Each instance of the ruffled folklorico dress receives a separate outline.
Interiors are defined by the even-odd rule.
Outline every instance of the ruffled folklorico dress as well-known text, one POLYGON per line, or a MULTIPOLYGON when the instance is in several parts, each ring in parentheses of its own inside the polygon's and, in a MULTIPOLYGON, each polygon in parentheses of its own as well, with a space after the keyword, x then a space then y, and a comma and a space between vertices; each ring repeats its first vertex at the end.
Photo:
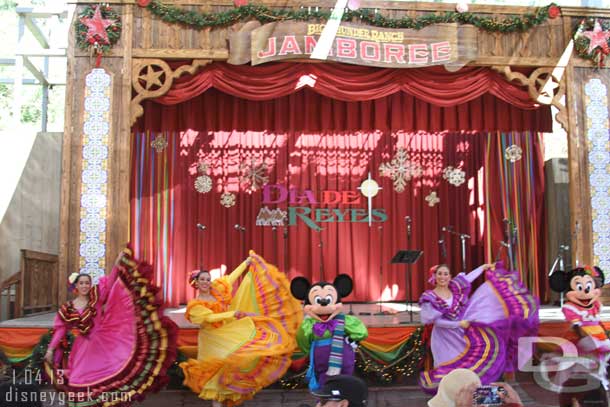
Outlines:
POLYGON ((175 361, 177 327, 171 320, 163 316, 161 303, 156 294, 158 290, 151 282, 152 268, 133 259, 131 250, 125 249, 119 265, 114 266, 110 275, 101 278, 89 293, 90 299, 85 309, 76 309, 71 301, 62 305, 55 319, 52 338, 48 348, 55 349, 53 367, 45 362, 45 370, 57 389, 66 393, 66 400, 70 406, 124 406, 143 399, 146 393, 158 390, 167 383, 167 369, 175 361), (70 349, 67 348, 66 334, 73 329, 77 335, 70 349))
POLYGON ((420 298, 422 324, 433 324, 431 339, 431 346, 434 362, 434 368, 420 373, 420 385, 426 393, 435 394, 441 379, 455 368, 464 368, 472 370, 479 375, 483 384, 488 384, 499 379, 503 373, 514 371, 516 367, 517 347, 519 337, 536 335, 539 322, 539 302, 527 289, 520 280, 517 272, 505 270, 503 264, 497 263, 495 270, 488 270, 486 274, 487 281, 476 290, 470 298, 471 284, 484 271, 484 265, 467 274, 461 273, 450 281, 449 286, 452 296, 448 299, 441 298, 432 290, 427 290, 420 298), (463 320, 471 321, 468 329, 462 329, 458 323, 463 320))
POLYGON ((248 262, 244 262, 229 275, 213 281, 210 292, 217 301, 212 302, 194 299, 187 304, 186 317, 189 321, 200 326, 197 359, 191 359, 180 364, 185 376, 185 384, 203 399, 219 401, 228 406, 238 405, 251 398, 260 390, 281 378, 290 366, 292 355, 296 345, 294 338, 302 318, 301 305, 290 295, 290 284, 286 276, 255 253, 250 251, 249 271, 233 296, 233 284, 248 268, 248 262), (249 315, 238 320, 234 316, 237 310, 249 315))

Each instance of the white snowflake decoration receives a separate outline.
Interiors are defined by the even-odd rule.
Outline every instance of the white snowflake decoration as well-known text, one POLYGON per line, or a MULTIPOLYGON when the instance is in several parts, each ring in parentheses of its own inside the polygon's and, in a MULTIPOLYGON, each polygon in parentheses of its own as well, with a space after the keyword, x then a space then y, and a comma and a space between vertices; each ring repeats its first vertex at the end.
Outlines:
POLYGON ((436 191, 431 191, 430 194, 425 197, 425 199, 430 207, 433 207, 440 202, 440 198, 437 195, 436 191))
POLYGON ((236 202, 236 195, 230 192, 224 192, 221 196, 220 198, 220 202, 224 207, 229 208, 234 206, 236 202))
POLYGON ((448 178, 448 182, 453 185, 457 187, 464 183, 465 181, 465 172, 459 168, 455 168, 450 174, 448 178))
POLYGON ((421 176, 423 172, 421 166, 410 161, 407 153, 405 149, 399 148, 396 154, 390 162, 385 162, 380 165, 379 170, 381 176, 392 178, 395 191, 400 193, 404 191, 407 183, 409 181, 413 178, 421 176))
POLYGON ((505 159, 511 162, 512 163, 514 163, 522 158, 522 149, 517 145, 514 144, 506 148, 505 153, 505 159))
POLYGON ((200 193, 207 193, 211 191, 213 183, 211 178, 206 173, 209 166, 206 162, 200 162, 197 167, 197 171, 201 174, 196 178, 194 185, 195 189, 200 193))
POLYGON ((200 175, 200 176, 196 178, 194 185, 196 190, 200 193, 207 193, 211 191, 212 187, 212 180, 209 176, 205 175, 200 175))
POLYGON ((465 182, 465 173, 462 169, 450 166, 447 166, 443 171, 442 177, 446 180, 451 184, 455 186, 459 186, 465 182))
POLYGON ((451 166, 447 166, 443 171, 443 176, 442 174, 443 179, 448 180, 450 175, 454 170, 455 168, 451 166))
POLYGON ((245 162, 240 165, 240 170, 242 174, 240 177, 240 183, 243 184, 248 192, 253 192, 259 189, 268 182, 267 170, 268 170, 267 164, 263 161, 258 164, 255 158, 251 158, 249 162, 245 162))
POLYGON ((167 147, 168 143, 166 139, 161 135, 158 135, 151 143, 151 147, 155 149, 157 153, 160 153, 167 147))

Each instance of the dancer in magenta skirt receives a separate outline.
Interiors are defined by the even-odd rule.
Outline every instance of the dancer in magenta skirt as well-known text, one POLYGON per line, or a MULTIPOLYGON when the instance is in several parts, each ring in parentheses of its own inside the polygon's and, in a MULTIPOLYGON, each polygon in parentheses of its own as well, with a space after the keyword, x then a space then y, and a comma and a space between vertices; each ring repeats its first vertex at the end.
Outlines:
POLYGON ((156 288, 150 281, 152 270, 150 266, 133 260, 130 249, 125 249, 115 264, 110 275, 101 278, 97 285, 92 285, 92 278, 86 274, 72 274, 69 279, 77 297, 61 306, 55 319, 52 339, 45 356, 45 370, 58 390, 65 392, 68 404, 72 406, 124 406, 143 399, 146 393, 157 390, 168 381, 166 371, 176 358, 176 325, 163 315, 156 288), (65 338, 70 330, 76 330, 76 337, 70 348, 65 338))

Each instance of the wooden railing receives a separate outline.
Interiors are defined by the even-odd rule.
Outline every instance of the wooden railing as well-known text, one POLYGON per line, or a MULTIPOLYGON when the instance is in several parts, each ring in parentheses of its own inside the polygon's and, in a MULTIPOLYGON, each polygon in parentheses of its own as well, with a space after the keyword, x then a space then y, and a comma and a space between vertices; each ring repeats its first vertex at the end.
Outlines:
POLYGON ((2 311, 0 315, 0 320, 17 318, 21 316, 21 301, 20 297, 21 289, 20 285, 21 279, 21 272, 17 272, 2 283, 0 287, 0 308, 2 311))
POLYGON ((0 290, 3 308, 6 304, 8 310, 7 319, 18 318, 27 315, 49 311, 57 308, 58 294, 58 256, 29 250, 22 249, 20 271, 2 283, 0 290))
POLYGON ((21 294, 23 315, 25 315, 47 311, 57 308, 58 288, 58 256, 29 250, 22 250, 21 261, 21 294))

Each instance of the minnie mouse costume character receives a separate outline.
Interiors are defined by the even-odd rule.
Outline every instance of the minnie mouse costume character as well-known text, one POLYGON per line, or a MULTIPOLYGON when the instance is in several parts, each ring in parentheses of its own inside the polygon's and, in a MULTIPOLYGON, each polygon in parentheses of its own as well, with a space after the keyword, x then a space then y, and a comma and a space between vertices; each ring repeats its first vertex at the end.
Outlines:
POLYGON ((328 376, 345 375, 352 375, 354 370, 356 344, 368 337, 368 330, 361 320, 351 315, 345 315, 342 311, 343 306, 341 299, 351 293, 353 288, 353 281, 348 275, 342 274, 337 276, 332 284, 327 282, 319 282, 312 285, 305 277, 297 277, 291 281, 291 292, 294 297, 300 300, 304 300, 304 312, 306 316, 301 324, 297 333, 297 344, 304 353, 310 355, 310 365, 306 376, 309 382, 309 389, 314 391, 320 388, 326 381, 328 376))
POLYGON ((562 311, 566 319, 572 326, 581 339, 576 343, 580 353, 593 356, 599 364, 597 375, 606 389, 608 389, 608 381, 606 372, 607 364, 610 359, 610 341, 600 320, 601 303, 598 299, 601 295, 601 288, 604 284, 604 272, 598 267, 585 266, 576 268, 568 272, 556 272, 550 278, 550 286, 554 291, 564 293, 567 300, 564 304, 562 311))

